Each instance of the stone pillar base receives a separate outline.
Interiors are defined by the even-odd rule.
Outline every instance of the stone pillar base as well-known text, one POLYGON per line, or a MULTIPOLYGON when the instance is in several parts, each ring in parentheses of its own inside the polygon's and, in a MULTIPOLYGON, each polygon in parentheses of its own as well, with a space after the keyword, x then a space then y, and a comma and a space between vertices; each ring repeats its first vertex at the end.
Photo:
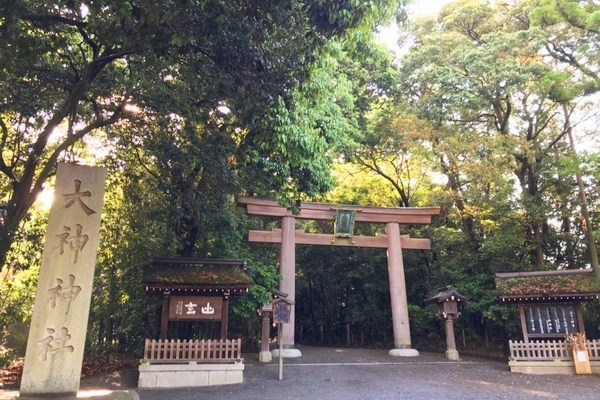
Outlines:
POLYGON ((272 353, 269 351, 260 351, 259 354, 259 362, 266 363, 271 362, 272 360, 272 353))
MULTIPOLYGON (((89 396, 95 400, 140 400, 139 396, 136 392, 132 390, 118 391, 112 391, 109 390, 105 391, 98 391, 101 392, 107 392, 106 394, 102 393, 95 395, 89 396)), ((30 396, 26 395, 13 398, 16 400, 37 400, 46 399, 50 398, 54 400, 76 400, 81 397, 76 395, 74 396, 57 397, 50 395, 30 396)), ((86 391, 80 392, 78 393, 86 395, 83 397, 88 397, 86 391)))
POLYGON ((222 364, 200 364, 193 362, 183 364, 151 364, 142 362, 139 367, 139 373, 138 388, 171 388, 184 387, 207 386, 232 384, 243 383, 243 378, 244 365, 243 362, 222 364))
MULTIPOLYGON (((287 348, 289 349, 284 349, 282 350, 282 354, 283 358, 297 358, 302 356, 300 350, 292 348, 287 348)), ((278 358, 279 356, 279 349, 275 349, 271 351, 271 353, 273 358, 278 358)))
POLYGON ((450 360, 459 360, 459 354, 457 350, 455 349, 447 349, 445 353, 445 357, 450 360))
POLYGON ((388 355, 398 357, 412 357, 419 356, 419 352, 415 349, 393 349, 388 352, 388 355))

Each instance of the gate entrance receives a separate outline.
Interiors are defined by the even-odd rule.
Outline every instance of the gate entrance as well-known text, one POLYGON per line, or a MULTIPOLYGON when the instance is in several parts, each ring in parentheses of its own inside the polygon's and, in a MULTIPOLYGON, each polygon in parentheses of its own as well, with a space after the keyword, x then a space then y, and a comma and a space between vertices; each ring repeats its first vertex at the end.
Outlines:
MULTIPOLYGON (((399 224, 430 224, 432 215, 439 215, 440 207, 414 208, 363 207, 352 205, 327 204, 304 202, 300 203, 300 212, 296 215, 273 200, 250 197, 238 197, 238 203, 246 207, 248 215, 277 217, 281 218, 281 228, 268 231, 249 230, 249 242, 276 243, 281 244, 280 257, 280 273, 282 277, 279 288, 283 292, 288 294, 288 300, 295 301, 295 244, 385 248, 387 252, 394 342, 394 348, 388 353, 393 356, 417 356, 419 352, 411 348, 410 331, 402 249, 430 250, 430 239, 412 238, 407 235, 400 235, 399 224), (334 234, 315 234, 295 229, 295 219, 335 221, 334 234), (385 225, 385 233, 374 236, 353 236, 353 222, 379 223, 385 225)), ((298 357, 302 354, 298 349, 294 349, 295 313, 295 306, 292 306, 290 323, 283 326, 282 339, 285 357, 298 357)))

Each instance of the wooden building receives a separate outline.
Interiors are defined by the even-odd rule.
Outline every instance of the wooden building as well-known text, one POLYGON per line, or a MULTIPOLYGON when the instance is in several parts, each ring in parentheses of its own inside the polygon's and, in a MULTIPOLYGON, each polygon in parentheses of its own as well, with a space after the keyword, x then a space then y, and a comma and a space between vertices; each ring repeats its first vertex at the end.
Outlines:
MULTIPOLYGON (((496 274, 496 285, 500 303, 504 305, 516 305, 519 311, 523 340, 509 340, 510 355, 509 366, 513 372, 544 374, 575 373, 573 353, 566 340, 568 335, 577 334, 585 334, 584 320, 582 314, 582 302, 597 300, 600 296, 600 290, 592 270, 564 270, 560 271, 538 271, 496 274)), ((593 373, 600 373, 600 340, 587 340, 586 345, 593 373)))
POLYGON ((154 388, 219 385, 243 382, 244 363, 241 354, 241 339, 228 340, 228 314, 230 297, 247 293, 253 282, 248 270, 246 260, 195 258, 152 258, 144 270, 142 282, 146 294, 162 296, 163 302, 160 339, 146 339, 143 358, 139 367, 140 375, 138 388, 154 388), (220 321, 220 339, 207 338, 185 339, 177 338, 179 325, 199 321, 220 321))

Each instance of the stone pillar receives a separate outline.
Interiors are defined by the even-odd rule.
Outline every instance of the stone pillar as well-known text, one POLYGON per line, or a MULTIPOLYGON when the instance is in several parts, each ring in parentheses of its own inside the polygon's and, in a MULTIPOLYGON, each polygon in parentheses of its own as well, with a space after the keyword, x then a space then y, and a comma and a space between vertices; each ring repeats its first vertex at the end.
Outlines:
POLYGON ((259 355, 259 361, 264 363, 272 361, 272 355, 270 351, 270 313, 262 310, 261 315, 262 319, 261 332, 261 349, 259 355))
POLYGON ((454 360, 459 360, 459 354, 456 348, 455 337, 453 327, 453 315, 448 315, 445 321, 446 336, 447 348, 445 355, 447 359, 454 360))
MULTIPOLYGON (((292 216, 286 216, 282 218, 282 237, 280 259, 280 271, 282 278, 278 289, 288 294, 287 300, 295 301, 295 218, 292 216)), ((288 358, 301 356, 300 350, 294 349, 295 315, 295 305, 291 304, 290 322, 282 325, 282 335, 281 339, 283 346, 283 356, 288 358)), ((278 350, 273 351, 273 356, 278 356, 278 350)))
POLYGON ((392 319, 393 319, 394 349, 390 350, 388 354, 392 356, 419 356, 418 350, 411 349, 411 342, 406 289, 399 224, 391 222, 386 224, 386 232, 388 239, 388 267, 390 288, 392 319))
POLYGON ((82 364, 92 292, 93 279, 98 245, 106 172, 104 168, 58 163, 54 199, 50 213, 35 300, 34 311, 30 327, 20 391, 20 398, 31 397, 47 398, 65 396, 75 396, 79 389, 82 364))

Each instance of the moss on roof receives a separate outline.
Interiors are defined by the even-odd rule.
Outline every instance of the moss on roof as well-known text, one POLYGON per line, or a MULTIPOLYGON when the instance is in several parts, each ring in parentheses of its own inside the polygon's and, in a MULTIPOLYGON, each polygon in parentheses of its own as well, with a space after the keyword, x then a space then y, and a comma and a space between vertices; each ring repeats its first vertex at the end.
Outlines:
POLYGON ((224 285, 229 286, 233 285, 240 286, 253 286, 253 281, 245 266, 245 261, 236 264, 225 260, 195 259, 153 259, 144 269, 142 280, 143 284, 177 285, 214 286, 224 285))
POLYGON ((584 273, 560 274, 552 274, 544 275, 538 274, 515 276, 496 276, 496 284, 497 292, 500 297, 505 296, 520 296, 541 294, 545 295, 558 294, 580 294, 600 292, 600 282, 596 280, 594 273, 584 273))

